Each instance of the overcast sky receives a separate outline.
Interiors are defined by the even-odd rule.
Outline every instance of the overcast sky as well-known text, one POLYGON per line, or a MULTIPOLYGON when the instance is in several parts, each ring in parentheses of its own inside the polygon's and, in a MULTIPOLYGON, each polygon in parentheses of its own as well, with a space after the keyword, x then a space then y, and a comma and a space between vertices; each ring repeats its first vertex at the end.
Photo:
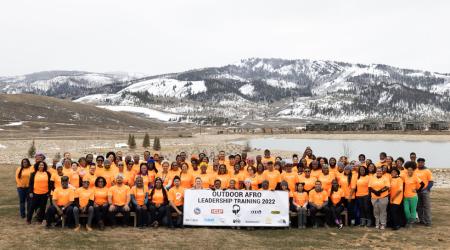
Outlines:
POLYGON ((85 70, 98 72, 117 71, 139 72, 151 74, 176 72, 201 67, 226 65, 250 57, 303 58, 365 63, 382 63, 401 67, 450 73, 450 1, 442 0, 424 1, 410 0, 378 0, 368 1, 276 0, 272 1, 228 0, 217 1, 209 0, 152 1, 112 0, 0 0, 0 75, 11 75, 58 69, 71 70, 85 70))

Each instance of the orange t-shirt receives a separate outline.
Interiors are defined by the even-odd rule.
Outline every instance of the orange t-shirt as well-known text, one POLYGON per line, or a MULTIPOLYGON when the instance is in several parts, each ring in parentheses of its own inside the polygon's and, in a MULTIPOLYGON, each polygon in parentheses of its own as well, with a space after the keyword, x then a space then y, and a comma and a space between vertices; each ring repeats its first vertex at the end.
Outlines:
POLYGON ((35 173, 34 182, 34 190, 32 190, 33 193, 38 194, 45 194, 49 192, 48 177, 49 179, 47 172, 41 172, 39 171, 35 173))
POLYGON ((367 175, 363 176, 361 176, 356 182, 356 197, 360 197, 365 196, 369 194, 369 190, 368 188, 370 177, 367 175))
POLYGON ((323 190, 327 192, 328 193, 330 193, 331 188, 332 184, 332 181, 335 179, 333 175, 329 174, 328 175, 324 175, 322 174, 319 178, 320 182, 321 180, 323 190))
POLYGON ((95 187, 95 183, 97 176, 94 174, 93 176, 89 171, 88 174, 87 172, 83 178, 87 178, 89 181, 89 188, 93 188, 95 187))
POLYGON ((257 178, 259 177, 255 175, 254 177, 247 177, 244 181, 248 179, 249 180, 251 181, 251 186, 252 190, 258 190, 258 185, 262 183, 261 182, 260 178, 257 178))
POLYGON ((63 174, 64 176, 68 176, 70 179, 70 177, 72 174, 74 172, 72 168, 69 168, 63 167, 63 174))
MULTIPOLYGON (((372 176, 369 182, 369 188, 371 188, 377 191, 381 190, 384 187, 390 187, 390 182, 388 178, 381 177, 379 178, 375 175, 373 176, 372 176)), ((378 199, 386 197, 389 193, 389 190, 384 191, 386 192, 381 193, 381 195, 380 196, 376 196, 376 195, 372 193, 372 199, 378 199)))
POLYGON ((108 203, 108 189, 107 187, 99 188, 96 187, 94 190, 94 203, 98 205, 99 206, 101 206, 107 203, 108 203))
POLYGON ((303 175, 299 177, 299 183, 304 183, 304 187, 305 191, 309 191, 315 188, 315 183, 317 179, 311 176, 308 178, 307 178, 303 175))
POLYGON ((295 203, 296 204, 300 206, 304 206, 308 200, 308 193, 304 191, 305 192, 300 193, 298 192, 294 192, 293 195, 293 200, 295 203))
POLYGON ((209 188, 209 186, 213 184, 214 180, 214 178, 211 174, 205 173, 207 174, 201 174, 197 177, 200 177, 202 181, 202 188, 209 188))
POLYGON ((135 186, 132 187, 130 192, 131 192, 132 196, 133 194, 136 201, 139 206, 143 206, 145 201, 145 198, 148 193, 148 189, 144 184, 143 188, 138 188, 135 186))
POLYGON ((277 170, 270 171, 266 170, 263 174, 263 180, 267 180, 269 183, 269 189, 274 191, 277 185, 280 181, 280 172, 277 170))
POLYGON ((79 202, 80 208, 83 208, 87 206, 89 202, 89 200, 94 200, 94 189, 89 189, 91 188, 86 189, 82 187, 79 188, 75 190, 75 198, 79 198, 79 202))
POLYGON ((21 175, 21 178, 18 178, 19 170, 20 172, 20 167, 17 168, 15 173, 16 183, 17 187, 21 188, 25 188, 29 187, 30 177, 31 173, 35 172, 34 171, 34 168, 31 166, 27 168, 23 168, 21 175))
POLYGON ((240 182, 244 182, 246 176, 245 175, 244 171, 241 171, 237 174, 230 174, 230 180, 234 180, 236 184, 235 186, 238 188, 239 188, 240 182))
POLYGON ((156 189, 155 187, 154 191, 153 196, 151 201, 155 204, 156 204, 160 205, 164 203, 164 197, 162 189, 156 189))
POLYGON ((214 181, 216 180, 220 180, 221 182, 221 189, 228 188, 230 179, 229 175, 225 174, 221 174, 223 175, 216 175, 214 179, 214 181))
POLYGON ((420 188, 420 183, 423 181, 416 175, 411 176, 413 177, 406 176, 405 179, 404 197, 406 198, 410 198, 415 196, 417 195, 417 191, 416 190, 420 188))
POLYGON ((169 190, 168 193, 168 199, 176 206, 180 206, 184 204, 184 190, 186 189, 180 186, 179 188, 174 187, 169 190))
POLYGON ((182 173, 180 177, 180 186, 186 188, 190 188, 192 187, 194 183, 194 179, 192 173, 188 172, 186 173, 182 173))
POLYGON ((80 186, 80 177, 78 173, 79 172, 73 171, 72 171, 71 175, 69 177, 69 183, 72 187, 77 188, 81 187, 80 186))
POLYGON ((283 172, 280 177, 281 179, 281 181, 285 180, 288 184, 289 190, 294 192, 296 189, 296 185, 299 181, 299 177, 297 172, 293 172, 287 173, 289 172, 283 172))
POLYGON ((403 198, 403 182, 402 178, 398 177, 399 178, 393 178, 391 179, 390 195, 390 203, 400 205, 403 198), (397 194, 400 190, 400 194, 394 199, 394 198, 397 194))
POLYGON ((322 176, 323 174, 321 169, 319 169, 315 170, 311 169, 311 177, 315 177, 313 178, 319 179, 321 175, 322 176))
POLYGON ((54 202, 55 202, 57 206, 63 206, 70 202, 73 202, 74 200, 74 190, 71 188, 66 188, 66 189, 59 187, 61 188, 55 188, 55 190, 53 192, 52 198, 54 202))
POLYGON ((273 161, 271 162, 275 163, 275 158, 272 156, 267 158, 266 157, 262 157, 261 162, 261 163, 266 164, 270 161, 273 161))
POLYGON ((116 173, 114 170, 113 171, 111 166, 110 170, 103 169, 101 175, 99 175, 96 173, 97 176, 100 176, 104 177, 106 180, 106 187, 111 187, 113 182, 114 182, 116 173))
POLYGON ((61 177, 64 177, 62 176, 61 176, 56 173, 57 174, 52 174, 50 180, 54 182, 54 185, 55 189, 57 188, 61 188, 62 186, 61 181, 61 177))
POLYGON ((417 169, 416 168, 415 173, 420 180, 424 182, 424 187, 425 189, 428 185, 429 181, 432 181, 432 172, 428 169, 417 169))
POLYGON ((328 195, 326 191, 316 192, 316 190, 314 189, 309 192, 309 202, 318 205, 322 205, 326 202, 328 201, 328 195))
POLYGON ((344 196, 345 195, 343 190, 341 189, 343 188, 338 188, 338 190, 334 192, 330 195, 330 199, 334 205, 338 204, 344 196))
POLYGON ((344 193, 344 197, 347 199, 353 199, 355 198, 355 194, 354 192, 352 196, 350 196, 351 192, 352 189, 356 189, 357 177, 357 175, 353 174, 351 178, 350 183, 348 181, 348 176, 343 175, 341 179, 340 177, 339 184, 341 188, 342 188, 344 193))
POLYGON ((118 206, 123 206, 127 204, 127 201, 129 201, 130 195, 130 190, 129 186, 123 184, 119 186, 117 185, 112 186, 108 191, 108 196, 112 198, 112 204, 118 206))
POLYGON ((135 175, 134 171, 124 171, 124 176, 123 183, 131 187, 134 186, 135 180, 135 175))

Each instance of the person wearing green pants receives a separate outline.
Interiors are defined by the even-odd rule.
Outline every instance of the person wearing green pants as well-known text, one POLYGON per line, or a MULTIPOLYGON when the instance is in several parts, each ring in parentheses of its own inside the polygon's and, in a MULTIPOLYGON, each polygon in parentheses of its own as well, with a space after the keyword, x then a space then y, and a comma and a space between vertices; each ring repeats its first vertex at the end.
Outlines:
POLYGON ((411 161, 404 164, 407 170, 407 174, 404 178, 404 208, 405 215, 407 222, 407 227, 411 227, 416 218, 416 212, 418 200, 417 192, 420 192, 424 186, 423 181, 416 175, 414 175, 414 171, 416 168, 416 163, 411 161))

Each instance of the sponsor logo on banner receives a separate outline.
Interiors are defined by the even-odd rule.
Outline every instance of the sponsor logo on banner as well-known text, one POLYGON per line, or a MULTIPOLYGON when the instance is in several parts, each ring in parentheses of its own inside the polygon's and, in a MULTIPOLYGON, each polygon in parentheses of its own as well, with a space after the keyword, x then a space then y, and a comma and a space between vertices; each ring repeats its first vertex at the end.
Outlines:
POLYGON ((194 209, 194 214, 199 215, 201 212, 200 207, 199 209, 198 207, 194 209))
POLYGON ((286 220, 284 219, 280 219, 278 222, 278 223, 285 224, 286 224, 286 220))
POLYGON ((245 223, 249 223, 256 224, 260 223, 260 221, 254 221, 246 220, 245 223))
POLYGON ((220 218, 218 219, 219 221, 220 222, 224 224, 225 224, 226 221, 225 218, 220 218))
POLYGON ((235 219, 233 219, 233 223, 241 223, 241 220, 237 218, 235 219))
POLYGON ((234 204, 232 210, 233 214, 238 215, 240 211, 240 206, 238 204, 234 204))
POLYGON ((223 209, 211 209, 211 214, 223 214, 224 210, 223 212, 223 209))
POLYGON ((280 214, 280 211, 276 210, 274 210, 270 212, 272 213, 270 214, 280 214))
POLYGON ((213 222, 216 220, 214 218, 210 218, 208 217, 203 219, 205 220, 203 221, 208 222, 213 222))
POLYGON ((260 214, 263 212, 260 210, 253 210, 249 213, 254 214, 260 214))

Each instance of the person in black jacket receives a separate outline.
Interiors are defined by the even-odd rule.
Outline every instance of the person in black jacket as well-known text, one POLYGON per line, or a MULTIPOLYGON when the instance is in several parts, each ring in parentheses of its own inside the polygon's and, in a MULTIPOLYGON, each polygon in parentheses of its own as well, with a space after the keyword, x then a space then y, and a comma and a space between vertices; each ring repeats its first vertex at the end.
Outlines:
POLYGON ((51 179, 51 174, 47 170, 48 166, 43 160, 34 164, 35 172, 30 175, 30 192, 29 197, 30 195, 31 203, 30 210, 27 215, 27 223, 31 224, 33 214, 38 209, 37 218, 38 222, 42 223, 44 216, 46 208, 47 201, 51 190, 52 190, 50 179, 51 179))

